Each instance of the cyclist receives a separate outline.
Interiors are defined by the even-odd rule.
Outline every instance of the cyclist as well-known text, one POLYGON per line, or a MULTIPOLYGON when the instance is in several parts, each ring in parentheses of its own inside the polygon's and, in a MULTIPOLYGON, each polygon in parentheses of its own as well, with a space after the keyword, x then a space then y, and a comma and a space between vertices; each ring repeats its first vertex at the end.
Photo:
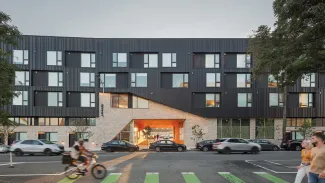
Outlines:
POLYGON ((81 171, 83 172, 87 172, 88 162, 89 164, 87 156, 90 156, 90 158, 93 154, 84 147, 84 141, 83 139, 79 139, 78 144, 74 145, 72 150, 70 154, 73 159, 77 160, 82 162, 81 166, 84 165, 84 170, 81 171))

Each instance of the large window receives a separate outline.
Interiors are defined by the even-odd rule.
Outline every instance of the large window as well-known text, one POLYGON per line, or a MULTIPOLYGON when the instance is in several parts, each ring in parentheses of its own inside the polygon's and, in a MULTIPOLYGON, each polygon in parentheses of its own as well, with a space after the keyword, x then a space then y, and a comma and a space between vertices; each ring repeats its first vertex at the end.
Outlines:
POLYGON ((176 64, 176 53, 163 53, 162 56, 162 67, 174 67, 178 66, 176 64))
POLYGON ((76 132, 76 134, 75 134, 77 138, 78 139, 82 139, 86 142, 90 141, 89 140, 89 133, 87 132, 76 132))
POLYGON ((17 125, 22 126, 31 126, 35 123, 32 122, 34 122, 34 118, 18 117, 13 117, 8 119, 16 123, 17 125))
POLYGON ((275 78, 274 75, 270 74, 268 76, 268 87, 270 88, 274 88, 278 86, 278 82, 275 78))
POLYGON ((58 137, 57 132, 39 132, 38 135, 38 139, 45 140, 55 143, 58 141, 58 137))
POLYGON ((65 119, 63 118, 38 118, 38 126, 65 126, 65 119))
POLYGON ((113 53, 113 67, 127 67, 127 53, 113 53))
POLYGON ((15 71, 15 85, 18 85, 29 86, 29 71, 15 71))
POLYGON ((303 134, 302 132, 293 131, 291 132, 292 140, 303 140, 304 139, 303 134))
POLYGON ((128 108, 128 95, 126 94, 112 94, 111 99, 112 100, 111 103, 112 104, 111 107, 114 108, 128 108))
POLYGON ((19 64, 28 65, 28 50, 13 50, 13 64, 19 64))
POLYGON ((325 118, 316 118, 314 119, 313 120, 313 126, 318 127, 324 127, 325 125, 325 118))
POLYGON ((144 68, 157 68, 158 66, 158 54, 144 54, 144 68))
POLYGON ((256 129, 255 133, 256 139, 274 139, 274 131, 275 133, 274 126, 274 119, 256 119, 256 129))
POLYGON ((96 118, 70 118, 68 119, 69 123, 68 122, 69 126, 96 126, 96 118))
POLYGON ((301 87, 315 87, 315 82, 316 78, 315 77, 315 73, 313 73, 309 74, 303 75, 305 76, 301 78, 301 87))
POLYGON ((132 96, 132 108, 149 108, 149 101, 145 99, 135 96, 132 96))
POLYGON ((14 97, 13 100, 12 104, 15 105, 22 105, 27 106, 28 104, 28 91, 15 91, 15 93, 19 96, 14 97))
POLYGON ((220 107, 220 94, 218 93, 216 94, 212 93, 210 94, 206 94, 206 107, 220 107))
POLYGON ((172 74, 172 80, 173 78, 172 82, 173 80, 172 87, 175 88, 188 88, 188 74, 172 74))
POLYGON ((220 83, 221 81, 220 77, 220 73, 206 73, 206 87, 220 87, 220 83))
POLYGON ((131 87, 147 87, 147 73, 131 73, 131 87))
POLYGON ((96 66, 96 61, 95 54, 93 53, 82 53, 81 56, 81 67, 95 68, 96 66))
POLYGON ((95 73, 91 73, 81 72, 80 75, 80 86, 93 87, 95 86, 95 73))
POLYGON ((62 65, 62 52, 60 51, 47 51, 47 65, 63 66, 62 65))
POLYGON ((101 87, 103 87, 103 83, 105 88, 115 88, 116 86, 116 74, 100 74, 101 81, 100 86, 101 87))
POLYGON ((217 124, 217 138, 242 138, 249 139, 250 137, 250 120, 248 119, 218 119, 217 124))
POLYGON ((62 101, 62 92, 48 92, 48 106, 58 107, 62 107, 63 102, 62 101))
POLYGON ((269 93, 269 107, 283 107, 283 94, 279 93, 269 93))
POLYGON ((303 121, 310 122, 311 124, 312 120, 311 118, 288 118, 286 119, 287 125, 285 126, 292 127, 299 127, 305 122, 303 121))
POLYGON ((48 72, 48 86, 61 86, 59 87, 63 86, 63 73, 61 72, 48 72))
POLYGON ((251 74, 237 74, 237 88, 250 88, 251 86, 251 74))
POLYGON ((220 66, 220 55, 218 54, 205 54, 205 68, 219 68, 220 66))
POLYGON ((313 94, 311 93, 300 93, 299 96, 299 107, 303 108, 312 107, 313 107, 313 94))
POLYGON ((238 93, 238 102, 237 104, 239 104, 236 106, 241 107, 252 107, 252 93, 238 93))
POLYGON ((95 93, 81 93, 81 107, 95 107, 95 93))
POLYGON ((249 54, 237 54, 237 68, 250 68, 251 66, 251 55, 249 54))
POLYGON ((27 136, 27 132, 15 132, 15 140, 27 140, 28 139, 27 136))

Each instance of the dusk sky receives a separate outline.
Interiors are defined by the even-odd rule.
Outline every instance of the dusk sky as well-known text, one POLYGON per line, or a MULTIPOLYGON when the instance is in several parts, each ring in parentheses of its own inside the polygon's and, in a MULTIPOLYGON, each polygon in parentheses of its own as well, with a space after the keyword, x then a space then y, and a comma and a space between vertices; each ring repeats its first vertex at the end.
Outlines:
POLYGON ((3 11, 11 16, 14 25, 16 25, 23 34, 78 37, 115 38, 213 38, 244 38, 253 33, 252 30, 256 30, 258 26, 263 24, 273 26, 274 20, 272 5, 273 0, 206 0, 202 1, 192 0, 165 0, 161 1, 155 0, 54 0, 0 0, 0 11, 3 11))

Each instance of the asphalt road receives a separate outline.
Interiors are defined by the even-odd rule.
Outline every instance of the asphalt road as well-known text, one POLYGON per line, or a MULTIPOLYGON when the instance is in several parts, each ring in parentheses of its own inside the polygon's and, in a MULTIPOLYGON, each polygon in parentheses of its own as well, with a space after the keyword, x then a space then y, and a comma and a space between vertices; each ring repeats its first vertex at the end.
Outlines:
POLYGON ((238 154, 224 155, 211 152, 188 151, 186 152, 162 152, 158 153, 154 152, 116 153, 99 153, 99 158, 98 162, 104 163, 108 170, 108 176, 103 180, 96 180, 89 175, 73 181, 66 179, 63 174, 65 165, 61 165, 61 156, 53 156, 49 157, 43 156, 29 156, 17 157, 13 156, 14 168, 9 168, 8 162, 9 158, 9 154, 0 154, 0 182, 13 183, 25 182, 30 183, 35 182, 55 182, 66 183, 70 182, 83 183, 95 182, 112 183, 193 183, 225 183, 229 182, 238 183, 268 183, 273 182, 277 183, 288 182, 294 182, 296 170, 295 167, 300 163, 300 152, 287 151, 269 152, 262 152, 256 155, 248 154, 238 154))

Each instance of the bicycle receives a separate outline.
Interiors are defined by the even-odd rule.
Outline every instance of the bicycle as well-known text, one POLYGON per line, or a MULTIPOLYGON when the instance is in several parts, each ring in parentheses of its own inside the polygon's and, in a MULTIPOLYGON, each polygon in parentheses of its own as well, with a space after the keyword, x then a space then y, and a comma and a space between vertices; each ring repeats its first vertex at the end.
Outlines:
MULTIPOLYGON (((86 174, 86 172, 82 172, 83 167, 81 167, 82 163, 77 164, 77 160, 71 158, 70 154, 63 154, 62 163, 64 164, 68 164, 65 168, 65 176, 70 179, 76 179, 80 176, 85 176, 86 174)), ((93 153, 91 160, 91 161, 87 169, 90 169, 90 171, 92 175, 95 179, 102 179, 106 177, 107 175, 107 171, 106 167, 98 163, 97 163, 96 159, 98 159, 98 155, 94 154, 93 153)))

